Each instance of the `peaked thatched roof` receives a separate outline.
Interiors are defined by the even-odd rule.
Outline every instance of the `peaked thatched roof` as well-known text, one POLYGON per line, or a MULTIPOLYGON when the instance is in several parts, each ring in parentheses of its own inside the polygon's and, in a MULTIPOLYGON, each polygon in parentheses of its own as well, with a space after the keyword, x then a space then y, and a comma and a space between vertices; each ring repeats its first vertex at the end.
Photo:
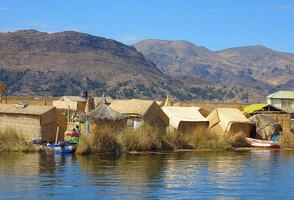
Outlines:
POLYGON ((169 118, 170 120, 170 125, 177 129, 181 121, 182 122, 208 122, 208 121, 200 112, 201 108, 199 107, 181 107, 167 106, 163 106, 162 109, 169 118))
POLYGON ((101 104, 94 110, 93 110, 86 114, 82 116, 82 119, 85 119, 91 121, 113 121, 125 119, 128 116, 123 115, 116 111, 115 111, 111 108, 105 104, 101 104))
POLYGON ((141 115, 143 116, 152 106, 156 105, 156 107, 158 107, 157 103, 155 101, 149 100, 144 100, 133 99, 129 100, 114 100, 110 105, 111 108, 123 114, 134 114, 141 115))
POLYGON ((55 109, 55 107, 50 106, 32 105, 14 104, 0 104, 0 113, 11 114, 19 114, 36 115, 41 115, 53 109, 55 109))
POLYGON ((207 118, 209 121, 209 129, 218 123, 220 123, 221 126, 225 131, 229 123, 249 123, 249 121, 241 111, 235 108, 217 108, 211 112, 207 117, 207 118))
POLYGON ((147 121, 152 124, 153 123, 159 119, 163 122, 165 126, 169 126, 169 121, 168 117, 162 110, 156 102, 152 100, 146 100, 133 99, 129 100, 114 100, 110 105, 111 108, 118 112, 122 114, 125 114, 129 116, 137 116, 141 117, 146 121, 147 121))

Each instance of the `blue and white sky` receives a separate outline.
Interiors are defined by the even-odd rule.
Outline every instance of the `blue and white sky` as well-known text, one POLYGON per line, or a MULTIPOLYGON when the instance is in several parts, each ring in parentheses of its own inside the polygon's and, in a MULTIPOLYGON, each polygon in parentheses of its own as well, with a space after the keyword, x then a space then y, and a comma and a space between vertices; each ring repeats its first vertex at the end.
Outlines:
POLYGON ((253 45, 262 45, 277 51, 294 53, 294 0, 0 0, 0 32, 12 32, 17 30, 30 29, 51 33, 71 30, 116 40, 126 44, 133 44, 139 41, 147 39, 180 40, 185 40, 193 43, 199 46, 203 46, 213 51, 234 47, 253 45))

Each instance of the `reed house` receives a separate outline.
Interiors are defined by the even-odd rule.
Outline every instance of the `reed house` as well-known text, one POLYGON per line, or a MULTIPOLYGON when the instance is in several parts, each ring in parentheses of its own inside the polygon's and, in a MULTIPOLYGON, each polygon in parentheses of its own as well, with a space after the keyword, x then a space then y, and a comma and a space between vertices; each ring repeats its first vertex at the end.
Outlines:
POLYGON ((167 115, 166 115, 155 101, 149 100, 144 100, 132 99, 130 100, 114 100, 110 105, 111 108, 116 111, 124 115, 127 115, 128 117, 127 127, 136 129, 145 123, 154 126, 162 128, 164 131, 169 125, 169 119, 167 115))
POLYGON ((27 140, 40 139, 40 138, 49 142, 55 142, 56 136, 58 136, 58 141, 64 141, 64 133, 66 129, 67 124, 65 115, 63 114, 54 107, 50 106, 31 105, 19 104, 0 104, 0 132, 9 134, 10 131, 14 131, 19 134, 23 136, 27 140))

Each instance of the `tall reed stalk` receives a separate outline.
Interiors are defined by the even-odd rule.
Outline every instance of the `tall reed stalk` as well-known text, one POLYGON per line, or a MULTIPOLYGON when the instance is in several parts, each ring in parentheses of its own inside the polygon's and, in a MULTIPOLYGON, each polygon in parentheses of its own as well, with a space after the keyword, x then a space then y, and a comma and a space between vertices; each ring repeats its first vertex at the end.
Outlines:
POLYGON ((81 154, 96 153, 118 154, 122 153, 121 152, 121 145, 117 140, 117 136, 115 132, 111 129, 97 129, 96 131, 91 133, 89 136, 83 135, 81 136, 76 152, 81 154))
POLYGON ((173 149, 173 148, 169 142, 163 137, 164 133, 163 132, 160 128, 150 126, 150 125, 146 124, 141 127, 136 129, 137 130, 126 130, 120 135, 119 136, 119 140, 122 145, 126 151, 168 151, 173 149))
POLYGON ((282 142, 282 147, 285 148, 294 148, 294 135, 290 133, 283 133, 283 134, 279 136, 278 141, 282 142))

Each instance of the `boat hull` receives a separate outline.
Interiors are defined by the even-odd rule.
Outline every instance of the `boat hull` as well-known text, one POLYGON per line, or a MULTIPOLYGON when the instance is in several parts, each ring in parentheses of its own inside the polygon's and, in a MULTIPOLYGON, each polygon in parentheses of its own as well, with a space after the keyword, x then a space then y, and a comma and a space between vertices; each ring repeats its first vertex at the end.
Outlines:
POLYGON ((282 143, 281 142, 273 141, 262 140, 250 138, 246 138, 246 139, 250 144, 253 147, 259 148, 263 148, 278 149, 282 147, 282 143))
POLYGON ((59 154, 74 153, 75 150, 74 145, 76 145, 72 143, 62 142, 63 143, 55 144, 50 144, 49 147, 54 148, 54 152, 55 154, 59 154))

